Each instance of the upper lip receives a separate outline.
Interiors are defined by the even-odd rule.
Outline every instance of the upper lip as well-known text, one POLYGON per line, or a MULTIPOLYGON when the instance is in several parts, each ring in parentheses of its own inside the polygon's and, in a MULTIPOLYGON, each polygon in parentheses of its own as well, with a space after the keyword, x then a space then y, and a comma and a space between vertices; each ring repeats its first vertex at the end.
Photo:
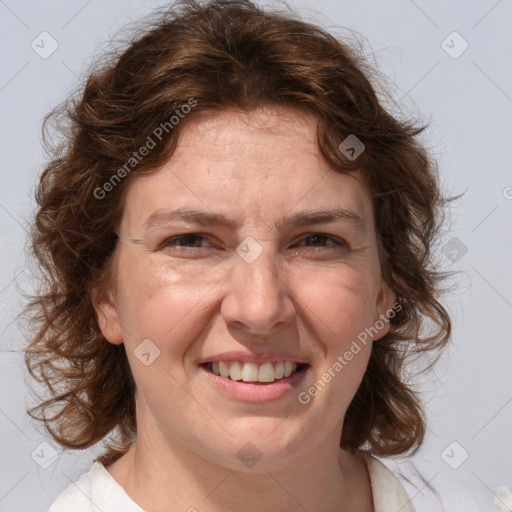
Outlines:
POLYGON ((260 364, 267 362, 289 361, 300 364, 308 364, 308 361, 304 358, 293 354, 282 352, 276 352, 265 354, 256 354, 249 352, 232 351, 230 352, 226 352, 219 354, 210 356, 201 360, 199 364, 223 361, 231 361, 250 362, 260 364))

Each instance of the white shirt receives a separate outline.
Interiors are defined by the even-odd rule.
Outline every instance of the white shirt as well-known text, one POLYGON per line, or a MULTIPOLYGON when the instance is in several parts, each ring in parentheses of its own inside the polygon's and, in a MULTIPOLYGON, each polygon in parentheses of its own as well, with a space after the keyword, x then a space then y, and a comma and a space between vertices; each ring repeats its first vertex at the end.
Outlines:
MULTIPOLYGON (((115 480, 101 463, 94 462, 89 472, 85 473, 75 482, 69 485, 58 497, 51 506, 48 512, 144 512, 144 510, 131 499, 121 485, 115 480)), ((366 456, 365 458, 370 476, 375 512, 415 512, 410 499, 397 477, 383 464, 373 456, 366 456)))

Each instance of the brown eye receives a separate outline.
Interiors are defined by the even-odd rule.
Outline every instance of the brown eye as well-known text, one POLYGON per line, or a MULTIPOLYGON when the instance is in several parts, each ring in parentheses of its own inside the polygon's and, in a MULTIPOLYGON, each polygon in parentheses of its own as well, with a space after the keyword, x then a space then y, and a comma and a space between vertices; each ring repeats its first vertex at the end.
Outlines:
POLYGON ((197 234, 184 234, 182 235, 175 236, 166 240, 163 245, 165 247, 173 246, 186 247, 194 246, 194 249, 198 247, 196 242, 200 242, 206 238, 205 236, 197 234))
POLYGON ((319 248, 329 247, 334 248, 347 247, 347 243, 341 239, 333 236, 319 233, 312 233, 314 234, 309 234, 303 237, 301 240, 306 241, 306 240, 310 241, 313 245, 306 244, 307 246, 319 248))

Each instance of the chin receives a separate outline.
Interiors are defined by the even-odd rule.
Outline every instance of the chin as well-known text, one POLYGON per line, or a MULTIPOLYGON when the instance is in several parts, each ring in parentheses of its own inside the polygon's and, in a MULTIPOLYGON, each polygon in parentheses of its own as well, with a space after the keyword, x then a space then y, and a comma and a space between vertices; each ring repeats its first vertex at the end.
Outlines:
POLYGON ((226 436, 221 442, 215 443, 203 448, 206 458, 214 463, 233 470, 251 473, 257 472, 274 471, 291 464, 295 464, 297 458, 301 454, 296 451, 305 447, 306 438, 291 439, 285 432, 279 430, 278 426, 283 420, 272 420, 272 429, 268 428, 269 422, 251 429, 251 435, 247 435, 246 429, 244 435, 226 436))

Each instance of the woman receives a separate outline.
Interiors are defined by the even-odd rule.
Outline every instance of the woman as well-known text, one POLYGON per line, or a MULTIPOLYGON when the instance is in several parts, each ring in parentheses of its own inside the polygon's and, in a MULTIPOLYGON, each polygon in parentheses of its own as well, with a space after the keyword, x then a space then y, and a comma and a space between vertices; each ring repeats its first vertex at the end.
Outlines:
POLYGON ((30 373, 48 385, 53 396, 31 411, 60 445, 73 449, 89 448, 114 431, 115 438, 86 474, 57 498, 49 511, 271 510, 414 511, 413 503, 397 478, 376 458, 415 452, 424 440, 425 420, 418 397, 403 381, 405 355, 442 349, 450 335, 450 319, 437 298, 440 276, 432 266, 430 248, 440 222, 441 199, 435 165, 415 138, 422 128, 393 118, 380 104, 356 52, 321 29, 290 16, 263 10, 247 1, 213 1, 205 5, 189 1, 174 7, 125 51, 92 73, 79 99, 64 110, 68 124, 59 124, 67 138, 43 173, 37 193, 38 210, 33 228, 33 247, 47 279, 28 307, 39 328, 25 354, 30 373), (33 413, 58 407, 58 415, 40 418, 33 413))

